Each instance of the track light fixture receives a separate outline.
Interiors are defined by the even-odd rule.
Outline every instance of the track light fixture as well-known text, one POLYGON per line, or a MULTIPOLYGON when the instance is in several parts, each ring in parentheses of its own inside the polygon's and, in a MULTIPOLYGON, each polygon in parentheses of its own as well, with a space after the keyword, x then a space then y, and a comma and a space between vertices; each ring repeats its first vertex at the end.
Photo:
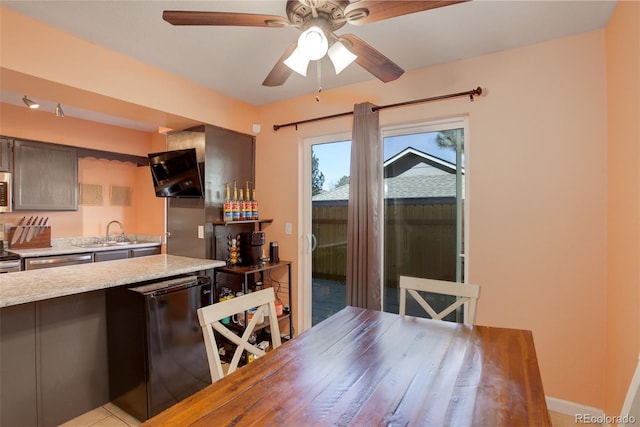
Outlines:
POLYGON ((36 102, 32 100, 31 100, 25 95, 22 99, 26 106, 32 109, 36 109, 39 108, 39 104, 36 102))
POLYGON ((55 113, 56 117, 64 117, 65 115, 63 110, 60 104, 61 103, 58 103, 55 109, 55 113))

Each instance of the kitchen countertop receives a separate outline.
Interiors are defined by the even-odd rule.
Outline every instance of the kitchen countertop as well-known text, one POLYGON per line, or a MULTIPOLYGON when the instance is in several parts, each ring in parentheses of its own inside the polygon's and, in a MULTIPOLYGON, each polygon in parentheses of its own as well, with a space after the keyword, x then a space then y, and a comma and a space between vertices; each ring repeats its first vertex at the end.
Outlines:
POLYGON ((226 262, 215 260, 193 258, 163 254, 137 258, 133 258, 97 263, 75 265, 5 274, 0 275, 0 308, 26 303, 124 285, 151 280, 161 279, 182 274, 224 266, 226 262))
POLYGON ((142 248, 147 247, 159 246, 162 244, 158 241, 140 241, 136 243, 130 243, 123 245, 114 244, 103 246, 87 244, 83 245, 80 244, 76 245, 71 244, 65 245, 59 245, 43 248, 17 249, 10 248, 7 250, 24 258, 61 255, 69 254, 88 253, 126 249, 142 248))

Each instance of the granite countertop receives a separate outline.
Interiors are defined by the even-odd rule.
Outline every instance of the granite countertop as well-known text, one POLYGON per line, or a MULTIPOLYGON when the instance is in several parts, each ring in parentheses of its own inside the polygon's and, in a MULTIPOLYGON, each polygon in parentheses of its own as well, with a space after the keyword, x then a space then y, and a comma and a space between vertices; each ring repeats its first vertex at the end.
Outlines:
POLYGON ((19 272, 0 275, 0 308, 26 303, 124 285, 151 280, 161 279, 191 272, 211 269, 225 265, 224 261, 186 257, 162 254, 144 257, 124 259, 98 263, 84 264, 19 272))
POLYGON ((100 246, 102 245, 85 244, 87 245, 63 245, 44 248, 18 249, 9 249, 9 251, 25 258, 60 255, 84 253, 88 253, 126 249, 141 248, 145 247, 160 246, 161 242, 145 241, 141 241, 136 243, 128 243, 123 245, 115 244, 100 246))
POLYGON ((109 251, 121 249, 128 249, 149 247, 162 245, 160 236, 146 235, 127 235, 125 244, 113 242, 112 244, 101 243, 105 237, 88 237, 68 238, 52 239, 51 243, 52 247, 23 249, 16 249, 10 248, 7 250, 24 258, 60 255, 109 251))

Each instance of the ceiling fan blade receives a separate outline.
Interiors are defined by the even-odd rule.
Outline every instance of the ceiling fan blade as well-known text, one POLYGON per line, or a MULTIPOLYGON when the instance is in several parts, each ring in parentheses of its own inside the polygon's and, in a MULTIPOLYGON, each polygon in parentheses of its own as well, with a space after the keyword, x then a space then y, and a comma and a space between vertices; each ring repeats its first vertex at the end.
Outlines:
POLYGON ((451 5, 468 1, 470 0, 451 0, 437 1, 427 0, 391 1, 369 0, 361 0, 350 4, 345 9, 345 16, 348 22, 352 24, 359 25, 366 24, 386 19, 451 5), (362 13, 363 8, 369 11, 367 13, 362 13))
POLYGON ((286 60, 293 52, 297 48, 297 43, 293 43, 288 47, 265 79, 261 85, 271 87, 280 86, 284 84, 291 74, 292 74, 293 70, 284 64, 284 60, 286 60))
POLYGON ((264 27, 280 27, 290 25, 289 20, 281 16, 254 14, 215 12, 189 11, 172 11, 168 10, 163 12, 163 19, 173 25, 199 25, 222 26, 241 26, 264 27))
POLYGON ((404 72, 404 70, 381 53, 361 39, 354 35, 350 34, 346 35, 342 35, 341 39, 347 41, 347 46, 350 51, 357 56, 355 62, 380 80, 386 83, 398 79, 404 72))

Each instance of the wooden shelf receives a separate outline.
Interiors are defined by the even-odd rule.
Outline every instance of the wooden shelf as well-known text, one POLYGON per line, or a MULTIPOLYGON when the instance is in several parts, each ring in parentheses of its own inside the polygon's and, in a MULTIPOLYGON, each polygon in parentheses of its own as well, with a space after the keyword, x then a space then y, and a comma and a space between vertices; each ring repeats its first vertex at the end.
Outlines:
POLYGON ((273 219, 260 219, 258 220, 249 220, 227 221, 229 222, 221 221, 214 221, 213 224, 215 226, 224 226, 238 224, 269 224, 273 222, 273 219))
POLYGON ((229 274, 242 275, 260 272, 269 270, 292 263, 289 261, 281 260, 275 263, 270 262, 266 262, 262 265, 246 266, 236 265, 238 266, 230 266, 220 267, 216 268, 216 271, 229 274))

